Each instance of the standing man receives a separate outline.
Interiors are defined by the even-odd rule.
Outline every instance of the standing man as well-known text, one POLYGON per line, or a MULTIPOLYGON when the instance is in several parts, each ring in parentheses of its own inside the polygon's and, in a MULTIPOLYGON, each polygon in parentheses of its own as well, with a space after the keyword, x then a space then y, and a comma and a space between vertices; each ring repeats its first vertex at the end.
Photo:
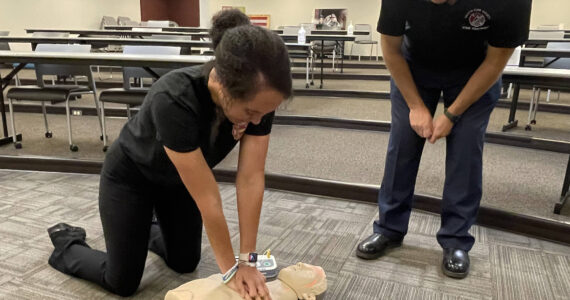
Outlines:
POLYGON ((502 71, 515 48, 527 40, 530 20, 531 0, 382 0, 382 6, 378 27, 381 37, 383 56, 391 75, 391 108, 392 124, 383 180, 378 199, 380 216, 373 226, 374 233, 359 244, 356 253, 359 258, 372 259, 380 257, 387 248, 400 246, 407 231, 417 173, 423 148, 426 140, 433 144, 440 138, 446 137, 446 154, 445 179, 441 215, 441 227, 436 237, 443 250, 442 270, 448 277, 463 278, 468 275, 469 267, 469 252, 474 243, 474 237, 468 233, 476 218, 482 194, 482 157, 485 133, 491 113, 500 95, 502 71), (433 116, 441 95, 444 101, 445 113, 434 120, 433 116))

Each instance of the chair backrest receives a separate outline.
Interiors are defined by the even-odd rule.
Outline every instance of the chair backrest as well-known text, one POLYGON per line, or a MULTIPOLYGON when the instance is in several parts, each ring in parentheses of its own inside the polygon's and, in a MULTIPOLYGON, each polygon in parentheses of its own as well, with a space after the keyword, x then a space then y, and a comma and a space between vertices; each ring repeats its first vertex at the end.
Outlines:
POLYGON ((122 16, 118 16, 117 20, 117 24, 120 25, 128 25, 128 22, 133 21, 128 17, 122 16))
POLYGON ((283 30, 283 34, 288 35, 297 35, 299 30, 300 30, 301 26, 284 26, 283 30))
MULTIPOLYGON (((53 64, 35 64, 35 68, 37 80, 37 85, 44 88, 43 76, 51 75, 66 76, 86 76, 88 79, 88 83, 91 88, 95 90, 95 86, 90 66, 88 65, 75 65, 53 64)), ((91 45, 54 44, 38 44, 35 50, 37 52, 47 52, 70 53, 90 53, 91 49, 91 45)))
POLYGON ((537 26, 537 29, 542 30, 564 30, 564 24, 562 23, 558 24, 546 24, 537 26))
MULTIPOLYGON (((570 69, 570 58, 559 58, 559 59, 553 62, 548 65, 548 68, 563 69, 570 69)), ((570 43, 564 42, 548 42, 546 48, 550 49, 565 50, 566 50, 570 51, 570 43)), ((555 59, 553 58, 545 58, 545 63, 547 63, 555 59)))
MULTIPOLYGON (((11 49, 9 43, 5 42, 0 42, 0 50, 5 51, 10 51, 11 49)), ((0 31, 0 36, 8 36, 10 32, 8 31, 0 31)))
POLYGON ((59 37, 66 38, 70 36, 69 32, 33 32, 32 35, 34 37, 59 37))
POLYGON ((166 27, 170 27, 170 21, 166 20, 148 20, 146 26, 149 27, 161 27, 159 28, 166 27))
POLYGON ((142 27, 134 27, 133 26, 132 31, 137 32, 162 32, 162 28, 143 27, 142 27))
POLYGON ((521 56, 521 52, 522 48, 523 47, 519 46, 517 47, 516 47, 513 53, 509 59, 507 63, 507 66, 519 66, 521 56))
POLYGON ((118 24, 117 21, 114 17, 108 16, 103 16, 101 21, 100 28, 101 29, 105 29, 105 26, 110 25, 116 25, 118 24))
MULTIPOLYGON (((187 35, 171 35, 157 34, 153 34, 150 36, 143 36, 143 39, 156 39, 165 40, 184 41, 191 41, 192 37, 187 35)), ((180 47, 180 49, 181 49, 179 54, 184 55, 190 55, 191 53, 191 47, 180 47)))
MULTIPOLYGON (((151 56, 156 55, 180 55, 180 47, 160 46, 133 46, 127 45, 123 47, 123 54, 131 54, 151 56)), ((131 78, 155 78, 143 68, 137 67, 123 67, 123 88, 127 90, 132 89, 131 82, 131 78)), ((167 73, 173 69, 169 68, 151 68, 154 72, 161 76, 167 73)))
POLYGON ((305 30, 307 35, 311 34, 313 30, 317 29, 316 28, 316 24, 310 23, 302 23, 301 22, 300 27, 303 27, 305 30))
POLYGON ((537 39, 563 39, 565 34, 564 30, 531 30, 529 33, 529 38, 530 40, 537 39))
POLYGON ((156 39, 169 40, 188 41, 192 40, 191 36, 189 35, 175 35, 157 34, 153 34, 150 36, 145 36, 144 38, 156 39))
POLYGON ((355 35, 355 41, 371 41, 372 32, 371 31, 371 25, 367 24, 355 24, 354 26, 354 30, 357 31, 368 31, 368 35, 355 35))

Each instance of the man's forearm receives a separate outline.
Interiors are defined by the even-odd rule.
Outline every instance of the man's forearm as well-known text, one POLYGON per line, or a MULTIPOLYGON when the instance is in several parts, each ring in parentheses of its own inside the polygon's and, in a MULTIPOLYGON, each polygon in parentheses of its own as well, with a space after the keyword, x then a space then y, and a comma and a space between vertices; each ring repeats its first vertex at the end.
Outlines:
POLYGON ((455 115, 461 115, 474 103, 484 95, 498 79, 501 75, 505 66, 506 62, 512 53, 513 49, 501 48, 502 49, 495 48, 488 51, 493 51, 493 55, 487 57, 475 72, 474 72, 465 86, 453 103, 448 109, 449 112, 455 115))
POLYGON ((415 84, 408 64, 402 54, 396 52, 394 53, 386 53, 384 57, 386 65, 400 92, 403 96, 410 110, 421 107, 425 105, 420 95, 415 84))
POLYGON ((264 189, 264 182, 265 176, 264 172, 258 172, 251 175, 242 174, 238 173, 236 180, 237 203, 239 216, 240 238, 240 253, 245 253, 254 252, 256 249, 256 240, 258 231, 259 221, 262 205, 264 189))

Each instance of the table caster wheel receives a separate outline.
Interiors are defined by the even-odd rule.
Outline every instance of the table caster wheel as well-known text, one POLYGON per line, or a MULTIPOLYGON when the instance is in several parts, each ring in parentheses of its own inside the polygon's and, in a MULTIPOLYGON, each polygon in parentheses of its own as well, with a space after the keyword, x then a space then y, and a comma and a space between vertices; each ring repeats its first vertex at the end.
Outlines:
POLYGON ((531 131, 532 129, 530 125, 526 125, 525 127, 525 131, 531 131))
POLYGON ((306 87, 307 88, 311 87, 310 86, 307 82, 306 87))
POLYGON ((78 150, 78 146, 73 144, 71 145, 70 146, 70 150, 73 152, 77 152, 78 150))
POLYGON ((48 138, 52 138, 53 135, 51 131, 49 131, 45 133, 45 137, 48 138))
POLYGON ((535 125, 536 124, 536 120, 532 120, 530 123, 530 124, 535 125))
POLYGON ((22 144, 20 142, 16 142, 15 144, 14 142, 14 147, 17 149, 22 149, 22 144))
POLYGON ((107 152, 108 148, 108 146, 104 146, 102 150, 104 151, 102 152, 107 152))
POLYGON ((311 81, 310 85, 314 86, 314 81, 311 81))

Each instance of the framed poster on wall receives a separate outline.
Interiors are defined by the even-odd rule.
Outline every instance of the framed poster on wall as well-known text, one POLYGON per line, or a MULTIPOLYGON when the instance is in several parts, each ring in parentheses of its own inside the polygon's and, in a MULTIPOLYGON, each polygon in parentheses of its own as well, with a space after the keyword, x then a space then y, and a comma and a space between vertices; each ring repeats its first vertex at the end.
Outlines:
POLYGON ((233 9, 237 9, 241 11, 241 12, 245 14, 246 13, 246 9, 245 6, 222 6, 222 10, 233 9))
POLYGON ((270 15, 248 15, 252 24, 270 29, 270 15))
POLYGON ((313 23, 317 24, 317 29, 327 30, 328 29, 333 30, 337 29, 346 30, 347 9, 315 9, 314 19, 313 23))

